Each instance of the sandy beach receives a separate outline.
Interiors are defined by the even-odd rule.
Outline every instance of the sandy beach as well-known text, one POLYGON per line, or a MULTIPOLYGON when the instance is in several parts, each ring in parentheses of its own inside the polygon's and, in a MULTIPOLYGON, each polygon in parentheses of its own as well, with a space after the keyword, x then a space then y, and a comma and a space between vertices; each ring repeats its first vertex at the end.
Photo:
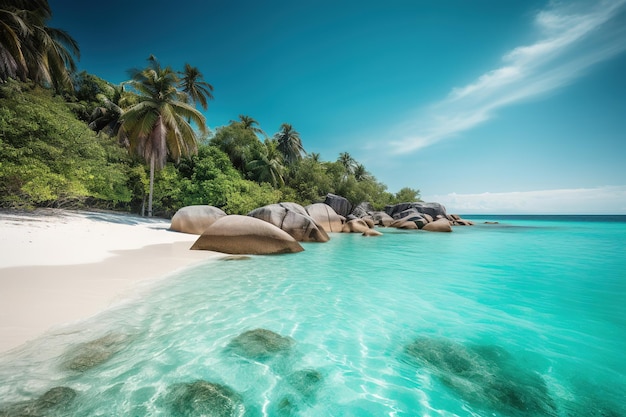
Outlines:
POLYGON ((14 348, 46 332, 70 323, 90 317, 111 306, 135 295, 140 285, 203 261, 220 257, 219 253, 204 251, 192 251, 188 249, 199 236, 169 231, 170 221, 104 212, 93 212, 41 209, 33 212, 0 211, 0 353, 14 348))

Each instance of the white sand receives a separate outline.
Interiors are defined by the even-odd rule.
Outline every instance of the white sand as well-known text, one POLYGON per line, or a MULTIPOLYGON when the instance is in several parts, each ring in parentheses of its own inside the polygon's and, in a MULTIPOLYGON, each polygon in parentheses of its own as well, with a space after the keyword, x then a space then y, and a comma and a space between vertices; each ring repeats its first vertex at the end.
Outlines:
POLYGON ((89 317, 132 295, 140 282, 165 276, 196 263, 222 255, 214 252, 188 250, 199 236, 169 231, 169 221, 117 214, 94 212, 81 212, 45 209, 29 213, 0 212, 0 353, 13 348, 53 328, 89 317))

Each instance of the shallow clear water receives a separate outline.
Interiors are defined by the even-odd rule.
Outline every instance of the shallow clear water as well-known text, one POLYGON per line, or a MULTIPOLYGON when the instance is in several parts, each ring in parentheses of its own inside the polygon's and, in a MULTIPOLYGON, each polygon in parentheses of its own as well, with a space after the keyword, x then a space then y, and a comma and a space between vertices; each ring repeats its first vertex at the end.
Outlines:
POLYGON ((0 412, 25 406, 54 386, 71 387, 77 395, 68 406, 50 409, 47 415, 92 416, 195 415, 172 406, 172 386, 202 380, 227 386, 237 393, 247 416, 493 416, 542 415, 567 416, 626 416, 626 217, 477 217, 475 227, 457 227, 449 234, 382 229, 384 236, 373 238, 338 233, 326 244, 305 244, 305 252, 289 255, 209 262, 151 285, 140 300, 130 301, 56 335, 37 340, 21 350, 0 356, 0 412), (243 332, 263 328, 292 339, 293 343, 282 352, 249 358, 232 348, 231 341, 243 332), (81 366, 71 361, 86 351, 103 353, 100 358, 81 366), (302 383, 294 382, 294 375, 315 375, 302 383), (497 220, 500 224, 484 224, 483 220, 497 220))

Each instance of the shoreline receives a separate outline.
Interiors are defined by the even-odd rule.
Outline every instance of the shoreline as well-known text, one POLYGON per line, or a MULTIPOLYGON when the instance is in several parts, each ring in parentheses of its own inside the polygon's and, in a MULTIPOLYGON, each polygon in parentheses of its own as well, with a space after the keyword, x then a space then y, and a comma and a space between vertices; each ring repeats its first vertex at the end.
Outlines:
POLYGON ((14 349, 29 341, 57 328, 89 318, 125 300, 138 296, 143 284, 150 283, 209 259, 217 259, 223 255, 215 252, 188 250, 199 236, 169 231, 170 220, 143 218, 131 215, 106 212, 71 211, 52 209, 41 209, 31 212, 0 211, 0 354, 14 349))

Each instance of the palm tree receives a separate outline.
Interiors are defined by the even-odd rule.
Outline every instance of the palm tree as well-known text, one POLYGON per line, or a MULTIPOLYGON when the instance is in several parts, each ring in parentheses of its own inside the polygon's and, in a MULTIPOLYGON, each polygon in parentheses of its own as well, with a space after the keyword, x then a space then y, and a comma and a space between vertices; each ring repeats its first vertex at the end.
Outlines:
POLYGON ((24 81, 29 78, 41 85, 54 87, 58 92, 65 88, 71 88, 71 82, 70 73, 76 70, 74 56, 79 58, 79 50, 77 42, 66 32, 60 29, 51 28, 46 26, 46 22, 51 18, 52 14, 47 0, 0 0, 0 81, 4 81, 9 78, 18 78, 24 81))
POLYGON ((259 127, 258 121, 251 117, 246 115, 241 114, 237 117, 239 117, 239 121, 235 121, 231 120, 231 123, 238 123, 245 129, 251 130, 253 132, 258 135, 263 135, 261 136, 267 137, 266 133, 259 127))
POLYGON ((186 102, 186 94, 177 89, 179 80, 176 74, 170 67, 162 68, 156 59, 152 55, 148 60, 150 65, 142 70, 134 69, 129 71, 132 79, 127 84, 139 94, 139 102, 125 111, 121 118, 122 124, 117 137, 128 136, 131 152, 135 152, 149 163, 150 173, 148 216, 152 216, 152 201, 154 178, 154 172, 164 167, 169 154, 174 160, 179 161, 181 156, 186 156, 197 152, 197 139, 193 128, 187 120, 193 121, 204 135, 207 131, 205 118, 199 111, 186 102))
POLYGON ((319 163, 321 160, 321 154, 319 153, 310 153, 308 155, 313 162, 319 163))
POLYGON ((100 101, 102 105, 94 109, 90 117, 88 127, 99 133, 102 131, 111 136, 116 136, 118 133, 121 126, 121 118, 123 114, 123 103, 125 100, 124 96, 123 98, 124 90, 123 84, 119 86, 113 86, 114 93, 111 99, 104 94, 100 93, 95 96, 100 101))
POLYGON ((343 152, 341 153, 340 153, 337 161, 343 166, 347 175, 352 174, 353 174, 357 165, 357 163, 355 159, 347 152, 343 152))
POLYGON ((178 74, 182 75, 181 82, 181 89, 188 95, 190 102, 200 104, 202 108, 206 110, 208 107, 208 100, 214 99, 212 93, 214 89, 212 85, 204 81, 202 73, 196 68, 187 63, 186 63, 183 71, 178 74))
POLYGON ((292 125, 287 123, 283 123, 279 131, 274 136, 274 137, 278 144, 278 150, 282 153, 287 164, 290 165, 302 158, 302 154, 305 153, 299 133, 293 129, 292 125))
POLYGON ((276 141, 272 140, 265 140, 265 152, 260 153, 256 159, 247 164, 247 168, 255 175, 257 181, 270 183, 274 187, 284 186, 284 176, 283 178, 284 167, 282 163, 282 154, 278 151, 276 141))
POLYGON ((371 174, 366 170, 365 166, 359 163, 355 164, 353 173, 356 180, 360 182, 363 181, 371 179, 371 174))

